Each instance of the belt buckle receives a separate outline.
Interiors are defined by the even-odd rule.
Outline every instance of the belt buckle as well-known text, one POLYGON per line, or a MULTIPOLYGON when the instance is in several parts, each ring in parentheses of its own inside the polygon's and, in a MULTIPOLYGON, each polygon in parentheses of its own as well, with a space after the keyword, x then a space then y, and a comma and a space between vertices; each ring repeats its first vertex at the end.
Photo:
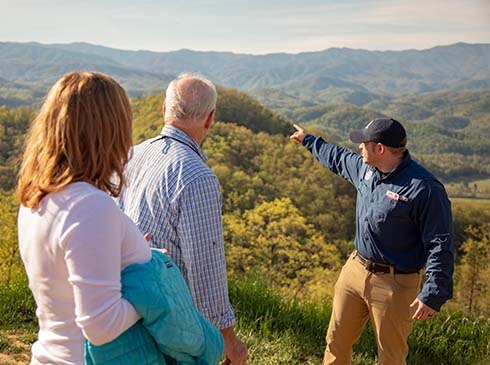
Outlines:
POLYGON ((368 261, 366 267, 367 270, 372 273, 376 273, 375 267, 376 265, 375 263, 369 260, 368 261))

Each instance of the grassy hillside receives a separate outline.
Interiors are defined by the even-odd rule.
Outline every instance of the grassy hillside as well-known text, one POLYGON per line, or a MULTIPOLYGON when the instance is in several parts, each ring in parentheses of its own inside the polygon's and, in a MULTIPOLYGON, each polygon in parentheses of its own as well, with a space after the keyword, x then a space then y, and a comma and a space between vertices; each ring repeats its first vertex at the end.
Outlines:
MULTIPOLYGON (((324 337, 331 309, 328 301, 323 306, 285 301, 271 291, 253 276, 235 278, 230 281, 230 297, 237 314, 237 331, 249 348, 249 365, 291 365, 320 364, 324 349, 324 337)), ((488 342, 490 335, 490 318, 465 317, 460 313, 444 313, 426 322, 417 322, 409 339, 410 353, 408 360, 409 365, 439 364, 444 365, 467 365, 484 364, 490 360, 490 346, 488 342)), ((20 282, 11 286, 0 286, 0 364, 27 364, 29 356, 29 347, 36 338, 35 304, 25 282, 20 282)), ((376 365, 376 347, 372 331, 368 326, 354 348, 353 365, 376 365)))
MULTIPOLYGON (((234 90, 220 90, 219 107, 222 111, 218 118, 225 122, 216 122, 202 146, 209 157, 208 163, 218 176, 222 187, 225 247, 231 282, 230 295, 237 312, 237 329, 250 347, 250 364, 318 364, 321 360, 334 283, 344 258, 353 249, 355 190, 349 184, 321 167, 304 148, 289 141, 286 135, 288 126, 285 120, 241 92, 234 90)), ((411 350, 409 364, 472 365, 489 358, 490 314, 489 255, 490 205, 481 200, 453 199, 453 209, 457 254, 455 297, 445 307, 446 311, 429 322, 417 323, 409 341, 411 350), (476 287, 469 301, 468 287, 476 287)), ((26 363, 29 345, 35 340, 34 304, 26 286, 18 253, 16 230, 17 203, 10 194, 0 191, 0 299, 0 363, 26 363)), ((10 190, 14 184, 24 133, 35 111, 28 108, 10 110, 4 106, 0 111, 1 176, 3 189, 10 190)), ((135 142, 157 134, 162 127, 161 112, 162 94, 133 100, 135 142)), ((368 327, 355 347, 354 365, 375 365, 376 351, 373 334, 368 327)), ((323 115, 335 114, 335 119, 344 118, 353 126, 360 122, 355 118, 369 117, 372 111, 349 105, 341 108, 322 106, 323 115)), ((339 129, 340 140, 345 133, 339 129)))
POLYGON ((478 179, 476 180, 468 179, 461 182, 454 182, 446 184, 446 188, 450 196, 462 198, 466 196, 469 201, 476 199, 487 202, 490 201, 490 179, 478 179))

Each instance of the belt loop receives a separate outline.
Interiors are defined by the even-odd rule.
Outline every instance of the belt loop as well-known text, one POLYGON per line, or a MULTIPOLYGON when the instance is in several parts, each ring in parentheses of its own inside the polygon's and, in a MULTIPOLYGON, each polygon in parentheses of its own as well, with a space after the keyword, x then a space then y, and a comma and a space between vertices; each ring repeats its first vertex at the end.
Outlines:
POLYGON ((355 249, 354 250, 351 256, 352 256, 352 259, 355 259, 358 255, 358 251, 359 250, 355 249))

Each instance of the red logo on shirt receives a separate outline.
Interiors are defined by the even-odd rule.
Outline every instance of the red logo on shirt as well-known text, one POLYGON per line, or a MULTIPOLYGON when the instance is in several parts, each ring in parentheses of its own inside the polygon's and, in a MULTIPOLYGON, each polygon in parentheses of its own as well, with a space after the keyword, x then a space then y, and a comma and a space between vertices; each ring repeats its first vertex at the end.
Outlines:
POLYGON ((400 196, 396 193, 391 191, 387 191, 385 195, 388 198, 394 201, 398 201, 400 196))

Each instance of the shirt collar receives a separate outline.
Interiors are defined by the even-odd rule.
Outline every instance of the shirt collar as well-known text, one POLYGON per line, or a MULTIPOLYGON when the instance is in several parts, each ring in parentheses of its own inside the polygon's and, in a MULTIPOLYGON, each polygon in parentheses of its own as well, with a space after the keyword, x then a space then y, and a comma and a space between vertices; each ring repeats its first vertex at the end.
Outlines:
POLYGON ((382 178, 382 179, 386 179, 391 177, 398 173, 400 171, 407 167, 412 161, 412 160, 408 151, 409 150, 406 150, 403 158, 400 164, 394 169, 387 174, 383 176, 383 175, 378 169, 378 172, 382 178))
POLYGON ((201 148, 190 136, 180 129, 174 126, 170 125, 165 125, 161 131, 161 135, 171 137, 178 140, 192 148, 200 157, 205 163, 209 159, 201 148))

